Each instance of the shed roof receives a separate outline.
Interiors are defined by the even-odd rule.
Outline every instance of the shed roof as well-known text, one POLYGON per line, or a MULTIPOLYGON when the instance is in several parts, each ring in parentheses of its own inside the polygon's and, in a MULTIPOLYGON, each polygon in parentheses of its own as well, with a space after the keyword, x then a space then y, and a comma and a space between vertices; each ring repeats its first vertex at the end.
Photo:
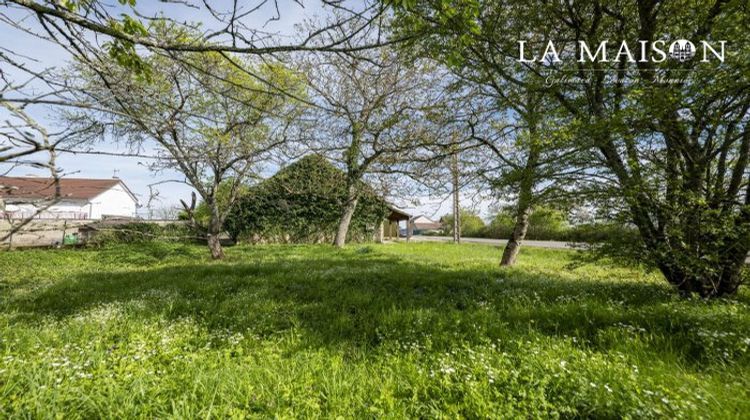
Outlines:
POLYGON ((389 205, 388 208, 391 212, 388 216, 388 220, 395 221, 407 220, 408 221, 411 217, 411 215, 410 215, 404 211, 397 208, 395 206, 389 205))

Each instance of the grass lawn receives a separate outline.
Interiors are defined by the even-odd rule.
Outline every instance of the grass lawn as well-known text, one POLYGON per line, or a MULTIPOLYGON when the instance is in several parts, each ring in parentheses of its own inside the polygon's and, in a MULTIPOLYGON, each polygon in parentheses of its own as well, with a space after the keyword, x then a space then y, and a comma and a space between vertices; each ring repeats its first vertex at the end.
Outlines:
POLYGON ((485 245, 411 244, 351 246, 342 252, 327 246, 266 246, 230 248, 225 262, 209 262, 206 249, 197 246, 154 243, 89 250, 32 250, 0 253, 0 417, 280 417, 542 417, 686 417, 741 418, 750 414, 750 293, 746 290, 735 299, 713 302, 680 299, 655 275, 603 264, 572 267, 571 251, 524 248, 517 268, 501 269, 496 266, 500 250, 485 245))

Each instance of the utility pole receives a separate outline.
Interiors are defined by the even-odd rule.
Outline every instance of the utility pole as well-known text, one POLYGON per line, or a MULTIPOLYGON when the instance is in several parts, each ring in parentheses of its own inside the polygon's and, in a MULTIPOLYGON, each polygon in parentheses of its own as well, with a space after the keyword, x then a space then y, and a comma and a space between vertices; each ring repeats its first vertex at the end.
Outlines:
POLYGON ((459 174, 458 153, 457 148, 455 145, 451 160, 451 169, 453 192, 453 242, 459 245, 461 236, 460 227, 460 212, 459 189, 459 180, 460 172, 459 174))

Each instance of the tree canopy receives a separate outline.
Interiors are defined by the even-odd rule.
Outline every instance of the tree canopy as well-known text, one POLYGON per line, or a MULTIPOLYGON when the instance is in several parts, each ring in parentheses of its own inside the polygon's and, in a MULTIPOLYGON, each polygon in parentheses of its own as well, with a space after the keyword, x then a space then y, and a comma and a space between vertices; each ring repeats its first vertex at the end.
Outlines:
POLYGON ((485 83, 507 83, 536 89, 556 101, 556 109, 565 112, 582 145, 594 152, 583 176, 591 177, 596 187, 591 193, 615 215, 620 213, 639 230, 641 241, 631 243, 640 259, 658 267, 668 281, 684 292, 712 296, 733 293, 743 281, 745 259, 750 247, 750 192, 747 175, 750 140, 748 109, 750 105, 750 62, 746 48, 750 35, 746 30, 749 18, 746 1, 688 1, 657 2, 649 0, 604 2, 596 0, 570 2, 458 1, 398 2, 401 28, 407 32, 429 34, 420 39, 421 47, 437 55, 449 66, 472 69, 471 78, 485 83), (698 45, 711 41, 716 49, 726 40, 727 54, 700 51, 691 59, 676 55, 671 58, 657 47, 677 42, 683 36, 698 45), (612 59, 587 59, 581 43, 597 48, 602 42, 614 39, 648 47, 631 49, 632 59, 622 51, 621 41, 603 45, 612 59), (519 41, 526 41, 527 59, 521 61, 519 41), (555 52, 545 48, 550 42, 559 44, 555 52))

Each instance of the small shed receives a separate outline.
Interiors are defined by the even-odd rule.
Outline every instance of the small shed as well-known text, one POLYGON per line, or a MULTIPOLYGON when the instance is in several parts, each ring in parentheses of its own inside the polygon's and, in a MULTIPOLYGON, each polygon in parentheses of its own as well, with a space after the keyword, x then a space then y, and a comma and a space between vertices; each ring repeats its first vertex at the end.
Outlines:
POLYGON ((401 221, 406 222, 406 239, 409 240, 412 235, 412 230, 409 221, 412 216, 404 211, 392 206, 388 206, 389 212, 386 218, 382 221, 376 238, 377 242, 383 242, 386 238, 391 240, 400 238, 400 229, 399 225, 401 221))

